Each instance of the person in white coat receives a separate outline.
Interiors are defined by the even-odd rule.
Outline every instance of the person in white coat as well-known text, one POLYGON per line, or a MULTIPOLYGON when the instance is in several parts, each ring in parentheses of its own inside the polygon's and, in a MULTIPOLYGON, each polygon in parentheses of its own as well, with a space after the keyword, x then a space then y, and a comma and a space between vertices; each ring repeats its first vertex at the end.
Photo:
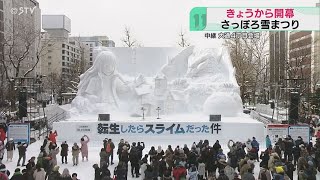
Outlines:
POLYGON ((189 169, 188 174, 188 179, 191 180, 198 180, 198 172, 196 167, 194 166, 193 166, 189 169))
POLYGON ((234 176, 235 171, 228 163, 227 165, 224 169, 225 175, 231 180, 235 177, 234 176))
POLYGON ((36 165, 36 170, 34 171, 33 176, 34 180, 45 180, 45 177, 46 173, 44 169, 40 167, 42 166, 39 164, 36 165))
POLYGON ((145 172, 147 168, 147 164, 148 165, 146 160, 145 159, 142 163, 141 168, 140 166, 140 171, 141 177, 140 175, 141 179, 143 179, 145 178, 145 172))
POLYGON ((198 172, 199 180, 203 180, 204 179, 206 170, 205 163, 201 161, 199 161, 198 168, 198 172))
POLYGON ((51 160, 53 167, 57 165, 57 157, 56 157, 58 153, 59 155, 60 150, 59 147, 56 146, 55 148, 51 150, 49 155, 52 159, 51 160))

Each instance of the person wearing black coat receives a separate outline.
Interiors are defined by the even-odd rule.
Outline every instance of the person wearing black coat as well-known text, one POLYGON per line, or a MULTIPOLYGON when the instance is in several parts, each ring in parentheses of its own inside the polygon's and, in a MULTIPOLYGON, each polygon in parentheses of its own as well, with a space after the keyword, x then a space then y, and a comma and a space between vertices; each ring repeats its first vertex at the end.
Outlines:
POLYGON ((139 175, 139 155, 138 150, 136 146, 136 143, 134 142, 133 141, 129 156, 130 161, 131 165, 131 172, 133 179, 134 177, 134 173, 138 179, 139 175))
POLYGON ((220 148, 221 150, 221 145, 220 145, 218 140, 217 139, 214 145, 213 144, 213 148, 217 153, 220 148))
POLYGON ((268 167, 268 162, 270 158, 268 151, 268 148, 266 151, 261 153, 260 157, 261 161, 260 166, 261 167, 265 166, 268 167))
POLYGON ((121 156, 123 148, 123 147, 125 144, 124 139, 121 139, 118 145, 118 147, 117 154, 119 158, 119 162, 121 160, 121 156))
POLYGON ((197 155, 194 151, 190 151, 187 157, 187 161, 188 167, 186 168, 190 168, 191 166, 192 165, 196 165, 194 166, 198 167, 197 156, 197 155))
POLYGON ((230 166, 234 169, 236 169, 238 166, 238 160, 235 154, 229 152, 228 155, 228 159, 230 166))
POLYGON ((296 169, 292 163, 291 161, 287 161, 286 164, 286 173, 291 180, 293 180, 293 174, 296 169))
POLYGON ((159 177, 163 177, 164 174, 167 168, 166 166, 166 162, 164 156, 159 163, 159 177))
POLYGON ((290 137, 292 136, 287 136, 289 137, 285 138, 284 145, 285 143, 284 156, 285 161, 288 160, 292 161, 293 159, 292 154, 293 156, 293 151, 294 143, 292 138, 290 137))
POLYGON ((141 160, 143 155, 143 151, 145 147, 145 146, 144 142, 138 142, 137 146, 138 152, 138 156, 140 161, 141 160))
POLYGON ((208 174, 215 174, 217 167, 216 157, 216 153, 213 148, 210 148, 207 154, 207 156, 206 167, 205 165, 207 172, 208 170, 208 174))
POLYGON ((299 158, 300 156, 300 152, 301 150, 299 146, 294 146, 293 149, 293 154, 294 166, 296 166, 299 158))
POLYGON ((114 175, 115 175, 117 180, 127 180, 127 170, 126 165, 122 162, 120 161, 118 165, 115 169, 114 171, 114 175))
POLYGON ((94 180, 101 180, 101 170, 98 165, 99 164, 94 164, 93 167, 95 171, 95 176, 94 180))
POLYGON ((142 173, 145 173, 145 179, 143 180, 153 180, 154 175, 153 174, 153 170, 151 166, 149 165, 147 165, 147 170, 146 168, 145 172, 142 173))
POLYGON ((66 141, 64 141, 61 145, 61 152, 60 153, 62 161, 62 164, 66 163, 67 164, 68 149, 69 146, 68 145, 66 141))
POLYGON ((29 144, 23 143, 23 144, 20 142, 18 142, 17 148, 19 152, 19 160, 18 158, 17 166, 20 166, 20 162, 22 158, 22 166, 25 166, 26 154, 27 149, 28 145, 29 144))

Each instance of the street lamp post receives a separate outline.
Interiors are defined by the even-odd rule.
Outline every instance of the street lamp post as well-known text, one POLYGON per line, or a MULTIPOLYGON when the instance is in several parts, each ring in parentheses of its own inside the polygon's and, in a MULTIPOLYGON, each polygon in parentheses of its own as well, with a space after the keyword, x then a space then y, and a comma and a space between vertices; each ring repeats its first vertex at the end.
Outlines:
POLYGON ((161 119, 160 118, 159 115, 160 117, 160 112, 161 108, 159 107, 157 107, 156 110, 158 111, 158 115, 157 119, 161 119))
POLYGON ((143 107, 141 107, 142 114, 143 116, 143 121, 145 119, 144 116, 144 111, 147 110, 143 107))

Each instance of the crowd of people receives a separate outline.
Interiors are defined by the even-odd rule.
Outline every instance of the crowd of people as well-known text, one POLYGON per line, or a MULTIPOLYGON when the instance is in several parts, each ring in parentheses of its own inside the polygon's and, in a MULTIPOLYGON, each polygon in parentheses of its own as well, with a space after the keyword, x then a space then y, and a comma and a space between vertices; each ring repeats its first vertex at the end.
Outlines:
MULTIPOLYGON (((64 141, 61 145, 61 151, 56 141, 57 133, 51 131, 48 137, 44 139, 45 140, 40 148, 40 152, 38 157, 31 157, 26 163, 26 155, 28 144, 19 142, 15 146, 13 139, 9 139, 5 145, 1 140, 0 143, 0 180, 9 180, 10 174, 11 176, 10 180, 78 180, 77 173, 70 174, 69 169, 65 168, 60 174, 59 170, 60 168, 58 165, 57 156, 60 152, 62 163, 68 163, 67 158, 69 150, 68 144, 64 141), (18 158, 17 167, 12 175, 8 169, 6 169, 6 165, 2 162, 4 157, 4 151, 7 150, 7 162, 12 162, 13 156, 13 152, 18 148, 18 158), (21 171, 20 167, 24 168, 21 171)), ((80 139, 80 146, 76 143, 72 146, 71 151, 73 163, 73 166, 77 166, 79 162, 79 156, 81 152, 83 162, 84 160, 88 161, 88 147, 89 137, 85 135, 80 139)))
MULTIPOLYGON (((261 151, 260 157, 259 155, 260 145, 254 137, 243 143, 230 140, 227 145, 229 149, 229 152, 224 152, 218 140, 214 144, 210 144, 208 140, 193 142, 190 148, 186 144, 182 147, 178 146, 174 148, 169 144, 165 151, 160 145, 156 149, 153 145, 148 153, 143 156, 143 151, 145 147, 144 142, 133 142, 130 144, 122 139, 118 145, 117 151, 119 162, 114 171, 113 178, 119 180, 126 180, 130 175, 134 178, 138 178, 146 180, 155 180, 159 179, 166 180, 182 180, 186 179, 195 180, 201 180, 205 179, 212 180, 216 179, 221 180, 236 180, 240 179, 247 180, 255 180, 254 173, 254 168, 259 168, 258 180, 294 180, 294 172, 297 171, 298 180, 316 180, 317 171, 320 170, 320 139, 317 139, 316 144, 309 143, 305 143, 300 136, 295 141, 289 135, 283 139, 279 138, 273 146, 268 135, 265 140, 267 149, 261 151), (257 167, 255 162, 259 162, 259 167, 257 167), (129 163, 131 167, 129 172, 129 163)), ((100 156, 100 167, 96 164, 94 165, 95 173, 95 180, 100 180, 111 179, 111 174, 108 168, 110 158, 113 151, 105 150, 109 143, 104 143, 104 148, 101 149, 100 156)), ((115 147, 110 139, 104 141, 111 143, 110 147, 115 147)))
MULTIPOLYGON (((318 138, 315 144, 307 143, 300 137, 294 140, 289 136, 283 138, 279 138, 276 143, 272 143, 268 135, 266 138, 266 149, 260 150, 260 145, 254 136, 245 142, 235 142, 231 140, 226 144, 229 150, 225 153, 219 141, 211 143, 207 140, 201 140, 198 142, 193 142, 190 146, 186 145, 173 147, 169 145, 164 149, 160 146, 153 146, 146 151, 146 146, 144 142, 129 142, 122 139, 116 146, 111 138, 103 141, 101 150, 99 154, 101 163, 93 165, 94 173, 94 180, 126 180, 130 177, 146 180, 205 180, 237 180, 241 179, 246 180, 255 180, 254 172, 258 172, 254 169, 259 169, 258 180, 294 180, 294 172, 299 180, 316 180, 316 175, 320 168, 320 139, 318 138), (117 162, 113 172, 110 172, 110 166, 114 164, 114 156, 117 156, 117 162)), ((26 153, 28 144, 18 142, 16 146, 11 138, 6 143, 0 142, 0 179, 8 180, 11 174, 3 163, 4 151, 7 150, 7 161, 12 161, 13 157, 13 151, 18 150, 19 158, 18 157, 17 167, 11 176, 10 180, 77 180, 77 173, 71 174, 67 168, 63 169, 60 174, 57 157, 60 152, 61 164, 68 164, 69 146, 65 140, 59 147, 56 140, 57 132, 50 132, 49 136, 45 139, 41 147, 38 157, 31 157, 26 163, 26 153)), ((88 136, 84 135, 80 140, 80 144, 74 143, 71 148, 72 166, 78 166, 80 157, 84 161, 88 161, 88 144, 90 140, 88 136)))

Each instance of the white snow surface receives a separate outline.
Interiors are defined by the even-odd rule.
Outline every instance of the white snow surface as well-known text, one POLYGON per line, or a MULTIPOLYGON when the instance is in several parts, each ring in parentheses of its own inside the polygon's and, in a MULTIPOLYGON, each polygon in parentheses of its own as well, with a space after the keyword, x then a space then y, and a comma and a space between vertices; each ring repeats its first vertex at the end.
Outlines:
MULTIPOLYGON (((68 164, 61 164, 61 157, 59 153, 57 156, 58 164, 60 167, 60 172, 61 174, 64 168, 68 168, 71 174, 73 173, 77 173, 80 180, 94 180, 94 169, 92 168, 93 164, 99 164, 100 159, 99 154, 100 150, 102 146, 102 142, 100 143, 89 142, 89 162, 84 162, 80 161, 78 166, 72 166, 72 157, 69 152, 68 160, 68 164)), ((171 138, 167 136, 167 140, 163 141, 152 142, 148 140, 148 137, 142 140, 146 143, 146 147, 143 153, 148 153, 152 145, 156 147, 159 145, 165 150, 170 143, 174 147, 177 145, 184 146, 182 145, 187 144, 189 148, 194 141, 198 142, 199 139, 195 139, 191 136, 182 141, 178 142, 171 138)), ((42 146, 42 140, 34 143, 29 146, 27 150, 27 160, 33 156, 37 157, 39 153, 41 144, 42 146)), ((14 154, 13 162, 6 162, 6 154, 3 162, 4 162, 8 170, 13 174, 18 158, 18 151, 16 150, 14 154)), ((113 176, 113 171, 116 166, 118 161, 118 157, 114 151, 114 160, 115 164, 110 166, 109 165, 109 170, 113 176)), ((257 178, 259 171, 259 165, 257 162, 255 163, 254 176, 257 178)), ((129 163, 128 180, 137 180, 141 178, 132 178, 131 175, 130 165, 129 163)), ((228 152, 228 148, 226 146, 223 146, 224 153, 228 152)), ((297 180, 296 171, 294 174, 294 180, 297 180)), ((317 179, 320 179, 320 174, 318 171, 317 179)), ((260 143, 262 146, 266 143, 260 141, 260 143)), ((117 146, 118 141, 114 141, 115 145, 117 146)), ((58 138, 58 145, 61 144, 59 140, 59 135, 58 138)), ((124 139, 131 143, 130 139, 124 139)), ((216 141, 210 141, 210 144, 214 143, 216 141)), ((72 142, 68 142, 70 146, 72 142)), ((202 137, 203 140, 207 137, 202 137)), ((265 148, 261 148, 262 150, 265 148)), ((24 168, 19 167, 22 169, 24 168)))

